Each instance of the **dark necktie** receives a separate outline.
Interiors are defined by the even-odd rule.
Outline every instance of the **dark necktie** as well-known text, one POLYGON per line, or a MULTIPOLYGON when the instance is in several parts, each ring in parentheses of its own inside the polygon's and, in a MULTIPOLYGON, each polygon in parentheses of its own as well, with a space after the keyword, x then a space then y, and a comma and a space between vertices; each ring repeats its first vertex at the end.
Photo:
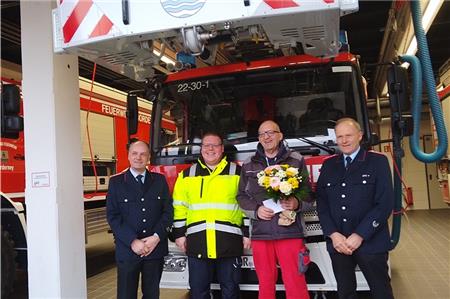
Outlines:
POLYGON ((352 158, 349 156, 348 156, 344 159, 346 160, 346 164, 345 166, 346 170, 348 169, 352 161, 352 158))
POLYGON ((142 180, 143 176, 143 175, 140 174, 136 176, 136 178, 141 187, 142 189, 144 185, 144 184, 142 180))

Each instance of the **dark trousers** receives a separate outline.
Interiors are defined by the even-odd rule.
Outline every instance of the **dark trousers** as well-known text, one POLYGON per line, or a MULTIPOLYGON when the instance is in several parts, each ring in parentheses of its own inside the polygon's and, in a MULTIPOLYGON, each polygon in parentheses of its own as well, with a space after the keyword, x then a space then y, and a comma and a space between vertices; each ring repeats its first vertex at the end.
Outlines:
POLYGON ((215 272, 221 288, 222 299, 235 299, 239 298, 239 284, 241 276, 241 257, 233 257, 213 259, 200 259, 193 257, 188 257, 189 276, 190 296, 193 299, 210 299, 210 285, 213 279, 215 272))
POLYGON ((330 254, 334 273, 337 281, 339 299, 357 299, 355 268, 357 264, 367 280, 370 290, 373 299, 394 299, 393 294, 388 273, 388 267, 387 263, 388 257, 388 253, 376 254, 361 254, 357 252, 350 256, 338 253, 330 254))
POLYGON ((142 275, 141 284, 141 288, 144 299, 159 299, 159 285, 162 273, 164 260, 161 257, 160 259, 142 260, 127 262, 117 262, 117 298, 122 299, 136 299, 139 280, 140 275, 142 275))

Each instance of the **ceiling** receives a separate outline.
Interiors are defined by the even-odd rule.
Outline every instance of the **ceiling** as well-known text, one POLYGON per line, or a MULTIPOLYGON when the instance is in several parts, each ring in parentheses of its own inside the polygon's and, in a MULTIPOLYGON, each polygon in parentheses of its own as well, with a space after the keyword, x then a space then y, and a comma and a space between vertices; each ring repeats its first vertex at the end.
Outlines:
MULTIPOLYGON (((369 83, 369 96, 374 97, 376 91, 370 86, 373 84, 380 56, 381 48, 390 10, 393 5, 392 1, 359 1, 359 11, 341 18, 341 29, 347 31, 351 52, 360 56, 360 60, 362 71, 369 83)), ((20 1, 5 1, 1 1, 1 59, 21 65, 20 30, 20 1)), ((427 35, 434 72, 437 74, 438 70, 448 59, 450 55, 450 14, 450 1, 445 1, 427 35)), ((126 91, 139 89, 143 88, 143 83, 132 80, 98 65, 96 73, 96 81, 120 90, 126 91)), ((235 61, 244 60, 273 56, 282 55, 281 51, 271 51, 266 55, 264 49, 255 48, 253 43, 240 51, 245 55, 235 56, 230 52, 223 56, 235 61)), ((81 77, 92 78, 93 63, 80 57, 79 62, 79 73, 81 77)))

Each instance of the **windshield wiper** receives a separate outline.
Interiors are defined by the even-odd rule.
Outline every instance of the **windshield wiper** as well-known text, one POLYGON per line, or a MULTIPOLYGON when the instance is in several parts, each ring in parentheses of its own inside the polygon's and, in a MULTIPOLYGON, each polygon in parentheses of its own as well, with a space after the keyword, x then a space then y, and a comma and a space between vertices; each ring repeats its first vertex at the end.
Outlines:
POLYGON ((330 146, 323 144, 318 143, 307 138, 303 137, 293 137, 296 139, 306 143, 317 147, 325 151, 330 154, 335 154, 335 149, 330 147, 330 146))

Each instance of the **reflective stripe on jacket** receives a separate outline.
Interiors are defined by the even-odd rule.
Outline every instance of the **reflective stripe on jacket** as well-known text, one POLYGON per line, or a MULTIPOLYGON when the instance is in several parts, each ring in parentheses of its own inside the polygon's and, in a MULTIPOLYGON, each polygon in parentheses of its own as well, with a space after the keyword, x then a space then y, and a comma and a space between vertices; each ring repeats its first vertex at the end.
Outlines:
POLYGON ((244 215, 239 206, 236 199, 238 188, 240 172, 240 166, 223 158, 213 171, 211 170, 200 160, 189 168, 180 173, 176 182, 173 195, 174 215, 173 233, 175 238, 187 236, 187 255, 202 258, 213 258, 240 256, 243 250, 242 235, 248 236, 248 227, 244 228, 244 215))

